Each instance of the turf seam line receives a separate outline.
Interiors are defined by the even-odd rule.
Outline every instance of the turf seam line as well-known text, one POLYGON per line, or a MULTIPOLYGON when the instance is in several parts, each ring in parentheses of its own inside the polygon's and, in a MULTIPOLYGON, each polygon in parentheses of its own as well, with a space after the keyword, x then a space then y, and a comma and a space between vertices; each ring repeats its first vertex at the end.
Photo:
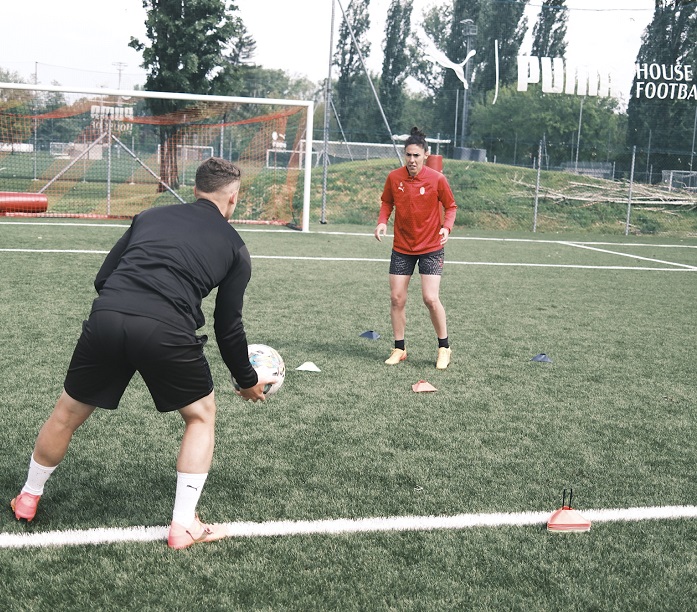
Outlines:
MULTIPOLYGON (((551 516, 551 512, 520 512, 516 513, 489 513, 463 514, 448 516, 400 516, 357 519, 336 519, 297 521, 237 522, 223 523, 229 537, 236 538, 271 537, 309 535, 334 535, 385 532, 456 530, 479 527, 530 526, 543 526, 551 516)), ((103 528, 11 534, 0 533, 0 548, 38 548, 56 546, 93 545, 116 543, 161 541, 167 538, 168 528, 161 526, 146 527, 141 526, 126 528, 103 528)), ((593 523, 614 522, 634 522, 650 520, 668 520, 697 518, 697 506, 659 506, 610 509, 577 510, 582 516, 593 523)))

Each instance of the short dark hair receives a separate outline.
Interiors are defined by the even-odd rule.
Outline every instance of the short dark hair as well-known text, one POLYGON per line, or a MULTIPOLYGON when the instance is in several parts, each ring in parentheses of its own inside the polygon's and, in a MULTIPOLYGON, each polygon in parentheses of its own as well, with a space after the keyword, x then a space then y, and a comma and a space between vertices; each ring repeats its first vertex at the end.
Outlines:
POLYGON ((241 169, 232 163, 221 158, 211 157, 203 162, 198 168, 196 172, 195 183, 196 189, 204 193, 214 193, 230 184, 241 180, 241 169))
POLYGON ((405 144, 405 148, 410 145, 415 145, 419 146, 426 152, 428 149, 428 145, 426 139, 426 135, 417 127, 413 127, 408 138, 406 139, 405 144))

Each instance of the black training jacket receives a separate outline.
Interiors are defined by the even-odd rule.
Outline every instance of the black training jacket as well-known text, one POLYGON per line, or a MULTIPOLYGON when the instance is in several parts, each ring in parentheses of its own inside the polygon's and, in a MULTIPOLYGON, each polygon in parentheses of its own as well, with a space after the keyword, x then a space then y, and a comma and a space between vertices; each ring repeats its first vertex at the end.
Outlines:
POLYGON ((109 252, 96 277, 94 285, 99 295, 93 302, 92 311, 107 310, 153 318, 181 329, 193 332, 206 323, 200 304, 213 288, 218 287, 214 315, 214 330, 219 350, 229 370, 243 389, 257 384, 257 374, 249 363, 246 337, 242 319, 243 296, 251 276, 251 257, 242 239, 213 203, 202 198, 192 204, 182 204, 148 209, 135 216, 130 227, 109 252))

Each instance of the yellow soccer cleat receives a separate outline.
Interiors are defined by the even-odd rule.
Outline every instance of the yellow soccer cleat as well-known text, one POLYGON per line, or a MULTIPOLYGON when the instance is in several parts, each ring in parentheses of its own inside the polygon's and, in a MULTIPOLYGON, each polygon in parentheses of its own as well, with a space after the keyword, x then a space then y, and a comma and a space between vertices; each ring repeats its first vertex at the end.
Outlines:
POLYGON ((445 370, 450 363, 452 350, 450 348, 440 347, 438 350, 436 365, 436 369, 441 370, 445 370))
POLYGON ((385 360, 385 364, 391 365, 395 365, 402 361, 404 361, 407 357, 406 350, 399 349, 397 348, 393 348, 389 358, 385 360))

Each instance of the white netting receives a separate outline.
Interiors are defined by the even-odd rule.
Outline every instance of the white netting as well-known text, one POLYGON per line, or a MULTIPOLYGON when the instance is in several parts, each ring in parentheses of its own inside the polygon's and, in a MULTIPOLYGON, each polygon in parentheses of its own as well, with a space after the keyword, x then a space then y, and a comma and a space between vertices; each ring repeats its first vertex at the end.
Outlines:
MULTIPOLYGON (((309 166, 299 162, 304 154, 308 102, 179 95, 185 100, 144 92, 94 93, 88 92, 69 103, 68 96, 52 96, 53 105, 44 103, 46 90, 15 89, 0 83, 0 191, 12 194, 41 194, 48 197, 48 208, 42 214, 57 216, 92 216, 129 217, 148 207, 192 200, 195 172, 200 162, 214 155, 233 161, 241 167, 243 178, 240 197, 234 220, 249 222, 299 223, 305 207, 302 178, 311 171, 309 166), (269 150, 284 154, 284 163, 269 166, 269 150), (278 146, 279 134, 283 135, 287 150, 278 146), (155 112, 162 107, 168 112, 155 112)), ((37 210, 31 207, 26 211, 36 214, 37 210)))

